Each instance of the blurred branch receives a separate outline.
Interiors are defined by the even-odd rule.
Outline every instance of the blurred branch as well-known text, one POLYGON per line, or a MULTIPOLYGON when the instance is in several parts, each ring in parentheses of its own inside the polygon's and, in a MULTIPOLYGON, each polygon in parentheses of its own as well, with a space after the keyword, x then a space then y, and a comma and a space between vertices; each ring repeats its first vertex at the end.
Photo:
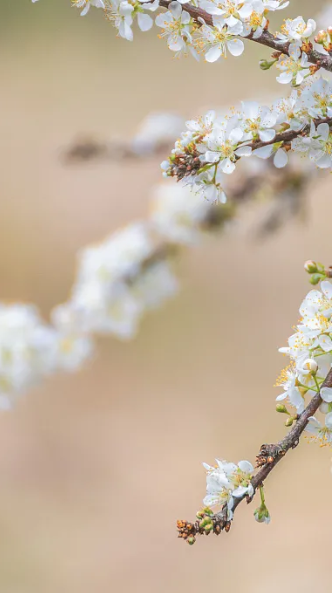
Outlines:
MULTIPOLYGON (((230 511, 235 511, 239 504, 245 499, 249 504, 252 501, 257 489, 262 486, 264 482, 272 471, 289 450, 296 448, 298 446, 300 437, 307 426, 309 420, 315 413, 323 402, 319 392, 313 397, 308 405, 298 418, 294 425, 286 436, 276 444, 266 444, 262 445, 257 459, 257 467, 261 468, 251 481, 254 491, 253 495, 250 498, 247 494, 233 499, 233 505, 230 511)), ((196 535, 206 534, 211 533, 200 526, 200 520, 193 523, 181 520, 177 522, 177 527, 180 537, 186 540, 191 538, 189 543, 194 543, 196 535)), ((219 512, 213 515, 207 515, 212 522, 213 527, 212 531, 218 535, 224 530, 228 532, 231 526, 231 521, 227 519, 227 509, 225 504, 219 512)), ((332 368, 322 384, 321 389, 325 387, 332 388, 332 368)))
POLYGON ((127 143, 122 140, 112 140, 109 142, 103 142, 87 137, 82 137, 73 143, 73 144, 63 151, 62 156, 63 163, 70 165, 79 162, 86 162, 94 160, 110 160, 114 161, 129 160, 136 160, 142 158, 157 156, 161 156, 170 149, 172 143, 167 141, 158 143, 153 148, 147 144, 147 146, 142 145, 140 150, 136 147, 130 141, 127 143))

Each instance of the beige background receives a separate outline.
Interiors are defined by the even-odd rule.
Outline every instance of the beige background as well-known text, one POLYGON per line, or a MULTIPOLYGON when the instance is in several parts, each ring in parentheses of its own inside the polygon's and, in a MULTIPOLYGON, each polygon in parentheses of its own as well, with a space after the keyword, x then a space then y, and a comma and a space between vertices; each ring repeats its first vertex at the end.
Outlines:
MULTIPOLYGON (((330 176, 310 185, 305 196, 309 213, 305 222, 290 221, 281 232, 260 244, 250 238, 248 218, 255 219, 262 209, 244 211, 239 230, 211 240, 185 254, 180 264, 183 289, 180 297, 146 319, 136 340, 126 345, 112 338, 100 344, 100 357, 78 375, 53 377, 20 402, 14 412, 0 416, 0 593, 169 593, 234 590, 257 593, 330 591, 330 493, 331 471, 330 451, 305 442, 283 462, 267 482, 266 497, 272 516, 271 526, 259 525, 251 518, 255 507, 240 506, 230 534, 200 540, 192 549, 176 538, 175 519, 193 517, 201 504, 206 482, 201 461, 213 462, 214 456, 253 460, 261 442, 278 440, 284 433, 283 419, 274 412, 275 380, 285 362, 276 347, 284 344, 298 316, 297 309, 309 286, 301 265, 309 257, 330 263, 329 191, 330 176)), ((33 5, 27 0, 0 0, 1 137, 0 271, 1 299, 36 302, 47 319, 50 309, 67 297, 75 269, 75 252, 81 247, 147 212, 150 187, 160 179, 158 159, 132 164, 99 163, 65 167, 59 158, 60 150, 80 133, 89 132, 104 139, 120 133, 129 136, 146 113, 153 110, 175 110, 186 116, 196 114, 200 107, 234 102, 261 94, 265 85, 269 93, 283 93, 272 72, 264 73, 255 66, 259 57, 268 57, 268 50, 247 44, 245 57, 211 65, 173 57, 154 31, 144 35, 136 31, 133 45, 120 39, 95 9, 84 19, 64 0, 43 0, 33 5)), ((294 1, 288 13, 278 13, 275 22, 289 15, 311 17, 311 1, 294 1)))

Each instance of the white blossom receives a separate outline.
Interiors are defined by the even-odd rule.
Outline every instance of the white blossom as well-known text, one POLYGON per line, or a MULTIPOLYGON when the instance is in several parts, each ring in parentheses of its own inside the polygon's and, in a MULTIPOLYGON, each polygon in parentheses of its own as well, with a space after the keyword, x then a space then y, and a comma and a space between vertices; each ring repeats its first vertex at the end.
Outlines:
POLYGON ((276 115, 276 124, 288 124, 292 130, 299 130, 303 127, 307 120, 298 92, 295 88, 287 98, 281 98, 276 100, 273 105, 273 111, 276 115))
POLYGON ((213 27, 203 24, 200 30, 201 38, 201 44, 205 53, 205 60, 208 62, 214 62, 220 59, 221 56, 227 57, 227 50, 234 56, 240 56, 244 50, 244 44, 242 40, 235 38, 235 36, 241 35, 243 30, 242 22, 238 21, 234 26, 231 27, 225 26, 223 20, 219 20, 217 17, 213 17, 213 27))
POLYGON ((276 63, 276 67, 281 70, 281 74, 275 79, 282 84, 287 84, 292 83, 295 85, 299 85, 303 82, 304 78, 310 74, 310 63, 308 62, 307 53, 302 52, 300 60, 298 56, 298 52, 291 52, 289 57, 281 53, 281 55, 276 63))
POLYGON ((332 86, 331 81, 327 81, 321 77, 319 79, 315 79, 310 86, 306 86, 302 91, 300 101, 303 107, 312 118, 321 118, 332 117, 332 86))
POLYGON ((243 140, 248 140, 259 139, 264 142, 268 142, 273 140, 276 134, 274 127, 277 119, 276 115, 267 107, 260 106, 258 102, 251 101, 242 102, 242 110, 240 122, 240 125, 244 133, 243 140))
POLYGON ((311 290, 303 301, 300 308, 301 320, 297 327, 297 332, 288 339, 288 347, 280 348, 280 351, 290 357, 291 361, 290 365, 282 372, 278 382, 284 389, 284 393, 277 397, 277 401, 281 401, 287 398, 299 415, 305 409, 306 399, 320 392, 323 402, 319 410, 326 414, 324 427, 316 418, 312 419, 307 428, 311 432, 321 438, 320 434, 326 440, 330 440, 330 429, 332 402, 332 389, 321 386, 331 367, 332 361, 332 286, 330 281, 323 281, 319 290, 311 290))
POLYGON ((249 17, 253 11, 252 0, 229 0, 202 0, 200 3, 200 7, 211 15, 223 17, 223 23, 231 27, 237 24, 241 20, 249 17))
POLYGON ((189 13, 182 9, 181 3, 173 1, 169 4, 168 11, 157 16, 155 20, 156 25, 162 29, 161 37, 166 36, 169 49, 177 53, 185 52, 189 46, 192 54, 197 57, 196 52, 192 46, 191 27, 192 22, 189 13))
MULTIPOLYGON (((76 7, 81 9, 82 7, 81 16, 85 16, 88 12, 90 8, 90 6, 93 6, 97 8, 105 8, 105 4, 104 4, 103 0, 72 0, 72 5, 76 7)), ((32 0, 35 1, 37 0, 32 0)))
POLYGON ((301 53, 301 49, 302 43, 310 37, 314 32, 316 28, 316 23, 313 19, 309 19, 306 24, 304 20, 300 15, 296 19, 287 19, 284 23, 281 28, 282 33, 277 33, 277 38, 283 43, 289 41, 290 43, 289 50, 299 57, 301 53))
POLYGON ((226 174, 231 174, 235 169, 235 161, 237 156, 249 156, 251 153, 251 148, 247 146, 245 147, 239 147, 239 145, 244 139, 244 133, 240 126, 237 116, 227 121, 225 126, 216 127, 207 137, 206 142, 207 149, 202 156, 204 162, 213 163, 218 163, 220 171, 226 174))
POLYGON ((199 238, 201 231, 201 226, 211 210, 211 206, 209 202, 205 200, 191 187, 168 182, 158 186, 155 191, 152 206, 151 220, 158 232, 172 242, 179 243, 191 243, 195 241, 199 238))
POLYGON ((253 475, 254 469, 251 463, 247 461, 241 461, 237 464, 217 459, 215 466, 210 466, 205 463, 203 464, 207 472, 206 481, 206 495, 203 502, 206 507, 214 507, 218 505, 226 505, 227 514, 228 520, 232 519, 233 511, 234 498, 239 498, 247 496, 252 497, 255 492, 251 483, 251 479, 253 475))
POLYGON ((318 168, 329 168, 332 164, 332 133, 328 124, 324 123, 319 124, 316 129, 314 122, 312 120, 310 135, 305 137, 299 136, 292 141, 292 149, 297 152, 307 155, 309 159, 315 163, 318 168))

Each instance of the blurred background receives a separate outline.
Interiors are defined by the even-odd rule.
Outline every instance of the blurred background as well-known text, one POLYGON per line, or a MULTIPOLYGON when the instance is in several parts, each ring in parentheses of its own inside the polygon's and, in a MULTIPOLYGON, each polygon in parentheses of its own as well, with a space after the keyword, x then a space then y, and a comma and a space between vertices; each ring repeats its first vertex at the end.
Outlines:
MULTIPOLYGON (((199 540, 193 548, 176 539, 176 519, 193 519, 205 493, 205 474, 200 462, 212 463, 215 457, 253 460, 262 442, 276 442, 284 433, 283 418, 274 412, 275 380, 286 361, 276 350, 285 343, 298 319, 298 308, 309 287, 302 263, 309 258, 330 264, 330 175, 324 175, 310 184, 304 195, 308 210, 305 220, 292 220, 264 242, 254 241, 247 230, 260 214, 260 206, 244 208, 237 231, 215 237, 188 251, 179 263, 183 289, 179 297, 145 319, 137 339, 126 344, 111 338, 99 341, 100 355, 78 375, 52 377, 22 399, 13 412, 0 416, 0 593, 144 593, 167 593, 232 590, 258 593, 331 591, 331 451, 305 441, 280 465, 267 482, 266 500, 273 519, 269 527, 255 522, 252 515, 257 503, 240 507, 230 533, 199 540)), ((116 30, 104 21, 102 12, 94 9, 83 19, 67 0, 0 0, 0 47, 1 107, 0 300, 37 303, 47 320, 52 307, 67 299, 74 276, 77 250, 147 213, 150 188, 160 180, 159 158, 117 163, 105 161, 66 167, 60 158, 62 149, 86 131, 100 139, 131 135, 145 115, 152 111, 175 111, 186 117, 198 115, 204 108, 288 92, 275 82, 275 72, 261 72, 256 63, 270 52, 247 42, 244 57, 210 64, 174 58, 164 42, 156 38, 157 29, 145 34, 136 31, 133 44, 116 37, 116 30)), ((315 17, 313 2, 293 0, 288 10, 274 14, 273 29, 285 17, 315 17)), ((325 2, 317 1, 314 9, 319 11, 325 2)))

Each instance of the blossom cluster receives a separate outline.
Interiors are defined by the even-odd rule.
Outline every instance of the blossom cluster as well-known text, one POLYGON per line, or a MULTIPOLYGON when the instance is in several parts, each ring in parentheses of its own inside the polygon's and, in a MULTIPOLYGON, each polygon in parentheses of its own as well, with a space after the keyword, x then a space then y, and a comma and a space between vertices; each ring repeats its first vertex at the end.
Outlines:
POLYGON ((52 327, 44 323, 35 307, 21 304, 6 305, 2 304, 0 308, 0 409, 6 409, 10 408, 17 395, 25 391, 39 381, 41 378, 57 371, 76 371, 81 365, 93 352, 93 345, 89 337, 83 335, 79 336, 69 331, 58 331, 56 327, 52 327))
MULTIPOLYGON (((188 1, 180 0, 169 2, 167 11, 158 15, 155 20, 156 26, 162 29, 160 37, 166 37, 169 49, 177 54, 190 52, 197 60, 202 52, 208 62, 214 62, 229 52, 234 56, 240 56, 244 50, 243 41, 238 37, 246 37, 251 35, 255 38, 260 37, 268 23, 266 18, 268 12, 284 8, 290 3, 283 0, 210 0, 188 1), (211 25, 190 15, 191 7, 200 9, 207 14, 211 25)), ((132 27, 135 19, 141 32, 150 30, 154 23, 151 15, 161 6, 159 0, 72 0, 72 4, 81 9, 81 15, 86 15, 91 5, 100 8, 104 8, 106 18, 113 23, 121 37, 130 41, 134 40, 132 27)), ((307 28, 303 35, 297 32, 298 36, 303 39, 307 38, 307 28)))
MULTIPOLYGON (((207 62, 215 62, 229 53, 233 56, 240 56, 244 50, 243 38, 259 39, 268 26, 268 13, 285 8, 289 5, 289 1, 279 0, 188 0, 174 0, 170 2, 163 2, 159 0, 71 0, 72 5, 80 9, 82 17, 87 14, 91 6, 103 9, 107 20, 111 22, 118 31, 119 36, 129 41, 133 40, 133 25, 135 20, 141 31, 149 31, 154 24, 153 15, 159 8, 167 8, 166 12, 159 13, 155 19, 155 25, 161 29, 160 37, 166 37, 169 49, 177 55, 191 53, 197 60, 202 54, 207 62)), ((294 78, 303 78, 309 75, 311 65, 307 58, 307 52, 311 50, 310 38, 316 30, 316 23, 312 18, 305 22, 303 17, 299 16, 295 19, 287 19, 281 27, 281 31, 276 33, 276 41, 281 44, 281 52, 283 52, 283 45, 288 44, 288 55, 282 54, 276 65, 282 72, 278 80, 284 84, 291 71, 294 78)), ((328 54, 332 46, 332 38, 331 31, 320 31, 315 40, 317 47, 321 53, 328 54)))
MULTIPOLYGON (((332 441, 332 389, 328 387, 321 387, 332 365, 332 285, 329 280, 321 281, 320 290, 311 290, 305 298, 300 308, 301 319, 296 332, 289 338, 287 347, 280 348, 280 352, 290 357, 290 364, 282 373, 277 384, 282 386, 284 390, 277 398, 278 403, 285 400, 296 409, 296 413, 300 414, 305 408, 307 399, 320 392, 323 402, 320 407, 320 411, 325 415, 323 424, 313 416, 305 429, 324 444, 332 441)), ((285 411, 283 406, 277 405, 277 411, 285 411)), ((294 417, 290 416, 287 425, 291 425, 294 417)))
POLYGON ((77 279, 74 284, 70 301, 54 310, 54 314, 62 319, 64 324, 90 333, 101 334, 114 334, 122 338, 131 338, 136 333, 137 325, 144 311, 157 306, 177 291, 177 281, 163 252, 160 258, 147 224, 142 222, 130 225, 112 235, 99 244, 85 248, 79 256, 77 279))
POLYGON ((216 459, 216 466, 211 466, 205 463, 203 464, 206 471, 206 495, 203 501, 204 507, 213 508, 217 506, 225 506, 227 513, 227 520, 233 519, 233 508, 235 499, 247 496, 251 499, 255 493, 251 481, 254 471, 252 464, 248 461, 242 460, 238 464, 216 459))
POLYGON ((158 186, 153 193, 150 216, 147 221, 133 223, 114 233, 98 244, 86 247, 79 255, 77 275, 69 301, 52 309, 50 324, 44 323, 35 307, 21 304, 0 305, 0 408, 9 408, 18 395, 28 390, 46 376, 59 371, 76 371, 95 353, 94 338, 97 334, 112 335, 120 339, 133 338, 144 313, 161 305, 165 300, 173 297, 178 289, 178 281, 172 268, 174 252, 178 247, 196 242, 209 226, 209 222, 217 209, 206 202, 194 199, 189 189, 166 183, 158 186))
POLYGON ((210 110, 205 116, 186 122, 186 130, 176 142, 169 159, 161 164, 165 177, 174 177, 191 186, 194 194, 198 194, 210 201, 225 202, 224 176, 233 173, 240 158, 253 155, 262 159, 266 159, 273 156, 274 165, 278 168, 284 167, 288 162, 289 151, 308 157, 311 162, 321 169, 331 167, 332 143, 331 121, 332 108, 331 83, 323 78, 311 78, 311 82, 304 83, 299 89, 294 89, 288 98, 277 100, 271 107, 261 106, 255 101, 242 102, 241 110, 233 111, 229 116, 220 116, 210 110), (286 136, 286 132, 292 132, 291 136, 286 136))

